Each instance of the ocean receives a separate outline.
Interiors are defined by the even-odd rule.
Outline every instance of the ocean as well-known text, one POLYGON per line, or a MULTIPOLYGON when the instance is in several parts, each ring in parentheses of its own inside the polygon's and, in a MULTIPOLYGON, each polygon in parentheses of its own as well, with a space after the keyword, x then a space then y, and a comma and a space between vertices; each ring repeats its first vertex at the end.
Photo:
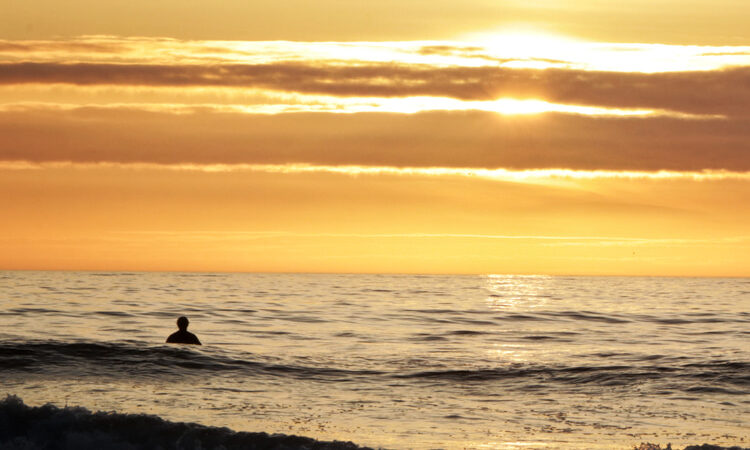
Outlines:
POLYGON ((513 276, 499 275, 471 276, 51 272, 0 272, 0 448, 38 448, 45 439, 57 442, 59 448, 231 448, 237 441, 250 448, 265 439, 281 448, 346 448, 433 449, 632 448, 645 441, 675 448, 701 444, 750 447, 750 279, 513 276), (169 345, 164 342, 181 314, 190 318, 190 330, 200 338, 204 346, 169 345), (75 420, 87 420, 88 431, 61 436, 59 428, 75 420), (142 447, 126 441, 136 435, 161 444, 142 447))

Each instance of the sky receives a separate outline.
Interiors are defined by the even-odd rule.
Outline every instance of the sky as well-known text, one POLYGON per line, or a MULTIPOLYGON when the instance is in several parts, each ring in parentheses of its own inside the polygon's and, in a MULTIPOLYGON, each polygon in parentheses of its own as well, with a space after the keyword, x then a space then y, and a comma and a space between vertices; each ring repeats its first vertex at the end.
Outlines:
POLYGON ((178 1, 0 0, 0 269, 394 273, 437 273, 704 276, 750 276, 750 27, 750 3, 743 0, 705 1, 501 0, 429 1, 178 1))

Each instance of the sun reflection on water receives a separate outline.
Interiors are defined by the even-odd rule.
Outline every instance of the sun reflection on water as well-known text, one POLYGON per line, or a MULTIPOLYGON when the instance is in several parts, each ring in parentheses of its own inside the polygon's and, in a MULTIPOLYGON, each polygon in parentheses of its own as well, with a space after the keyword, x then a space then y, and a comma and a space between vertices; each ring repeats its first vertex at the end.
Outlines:
POLYGON ((488 356, 500 361, 508 363, 525 363, 529 361, 529 350, 524 345, 516 344, 494 344, 494 348, 487 351, 488 356))
POLYGON ((506 311, 510 310, 519 311, 538 308, 545 305, 550 300, 549 291, 552 277, 543 275, 500 275, 492 274, 486 276, 486 285, 489 292, 486 302, 491 309, 506 311))
MULTIPOLYGON (((501 275, 494 274, 486 276, 486 287, 488 292, 486 303, 491 311, 515 314, 524 314, 539 308, 547 304, 551 297, 550 293, 552 277, 540 275, 501 275)), ((487 352, 489 357, 495 360, 513 364, 526 363, 533 359, 532 354, 535 350, 527 343, 517 342, 495 343, 487 352)))
POLYGON ((514 449, 537 448, 544 447, 548 447, 549 444, 542 442, 528 441, 530 442, 497 442, 493 441, 478 445, 477 448, 482 449, 507 449, 509 450, 514 449))

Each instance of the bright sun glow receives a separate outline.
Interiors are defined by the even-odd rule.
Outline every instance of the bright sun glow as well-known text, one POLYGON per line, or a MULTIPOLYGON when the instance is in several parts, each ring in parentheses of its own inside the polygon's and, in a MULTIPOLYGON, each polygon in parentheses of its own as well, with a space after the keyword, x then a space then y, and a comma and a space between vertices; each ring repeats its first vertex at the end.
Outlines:
POLYGON ((595 180, 600 179, 643 180, 667 180, 716 181, 731 180, 750 181, 750 172, 712 170, 694 171, 672 171, 664 170, 653 172, 641 171, 589 170, 554 169, 530 169, 522 170, 452 167, 411 167, 297 164, 195 164, 191 163, 169 164, 143 163, 88 163, 54 162, 36 163, 25 161, 0 161, 0 170, 20 171, 37 170, 56 170, 73 169, 85 171, 108 169, 191 172, 215 173, 252 172, 274 174, 329 174, 349 176, 458 177, 539 184, 562 182, 568 180, 595 180))
POLYGON ((569 63, 586 59, 585 55, 587 46, 585 42, 565 36, 536 31, 520 30, 506 30, 502 31, 475 33, 464 36, 461 40, 482 46, 491 54, 499 57, 511 59, 500 64, 505 67, 540 69, 565 66, 569 63))
POLYGON ((240 104, 210 103, 137 103, 133 102, 87 103, 80 104, 65 103, 26 102, 0 104, 0 111, 23 111, 37 109, 55 110, 62 111, 93 107, 105 109, 118 109, 122 108, 179 115, 193 113, 199 110, 220 113, 233 113, 269 115, 291 113, 319 112, 345 114, 368 113, 384 113, 413 114, 432 111, 481 111, 507 115, 527 115, 547 113, 559 113, 589 116, 617 116, 624 117, 667 116, 688 119, 721 119, 721 115, 697 115, 665 110, 622 108, 613 108, 555 103, 534 99, 522 99, 504 98, 486 101, 466 101, 444 97, 375 98, 343 98, 310 95, 295 97, 293 102, 287 99, 277 103, 240 104))
POLYGON ((504 67, 540 69, 551 68, 575 68, 589 70, 650 73, 692 70, 713 70, 724 67, 744 65, 750 63, 750 47, 730 47, 685 45, 594 43, 567 36, 539 31, 507 29, 493 32, 472 33, 461 37, 461 41, 481 46, 491 55, 498 58, 510 59, 499 64, 504 67))
POLYGON ((470 42, 479 44, 490 50, 502 51, 505 55, 523 58, 541 55, 549 56, 558 52, 566 54, 570 52, 572 47, 584 45, 585 42, 566 36, 538 31, 504 30, 506 31, 474 33, 467 35, 462 39, 470 42))

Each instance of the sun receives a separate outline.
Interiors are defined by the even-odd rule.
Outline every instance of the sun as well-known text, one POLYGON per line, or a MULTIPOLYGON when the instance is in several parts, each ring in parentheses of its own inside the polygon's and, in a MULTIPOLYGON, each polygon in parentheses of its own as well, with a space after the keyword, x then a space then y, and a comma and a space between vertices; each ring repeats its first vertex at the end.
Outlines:
POLYGON ((586 42, 572 37, 539 30, 517 27, 498 30, 471 33, 459 37, 458 40, 480 46, 493 54, 501 55, 505 58, 517 59, 519 63, 525 60, 536 60, 537 65, 544 66, 554 66, 556 61, 564 61, 577 60, 581 53, 586 47, 586 42))

